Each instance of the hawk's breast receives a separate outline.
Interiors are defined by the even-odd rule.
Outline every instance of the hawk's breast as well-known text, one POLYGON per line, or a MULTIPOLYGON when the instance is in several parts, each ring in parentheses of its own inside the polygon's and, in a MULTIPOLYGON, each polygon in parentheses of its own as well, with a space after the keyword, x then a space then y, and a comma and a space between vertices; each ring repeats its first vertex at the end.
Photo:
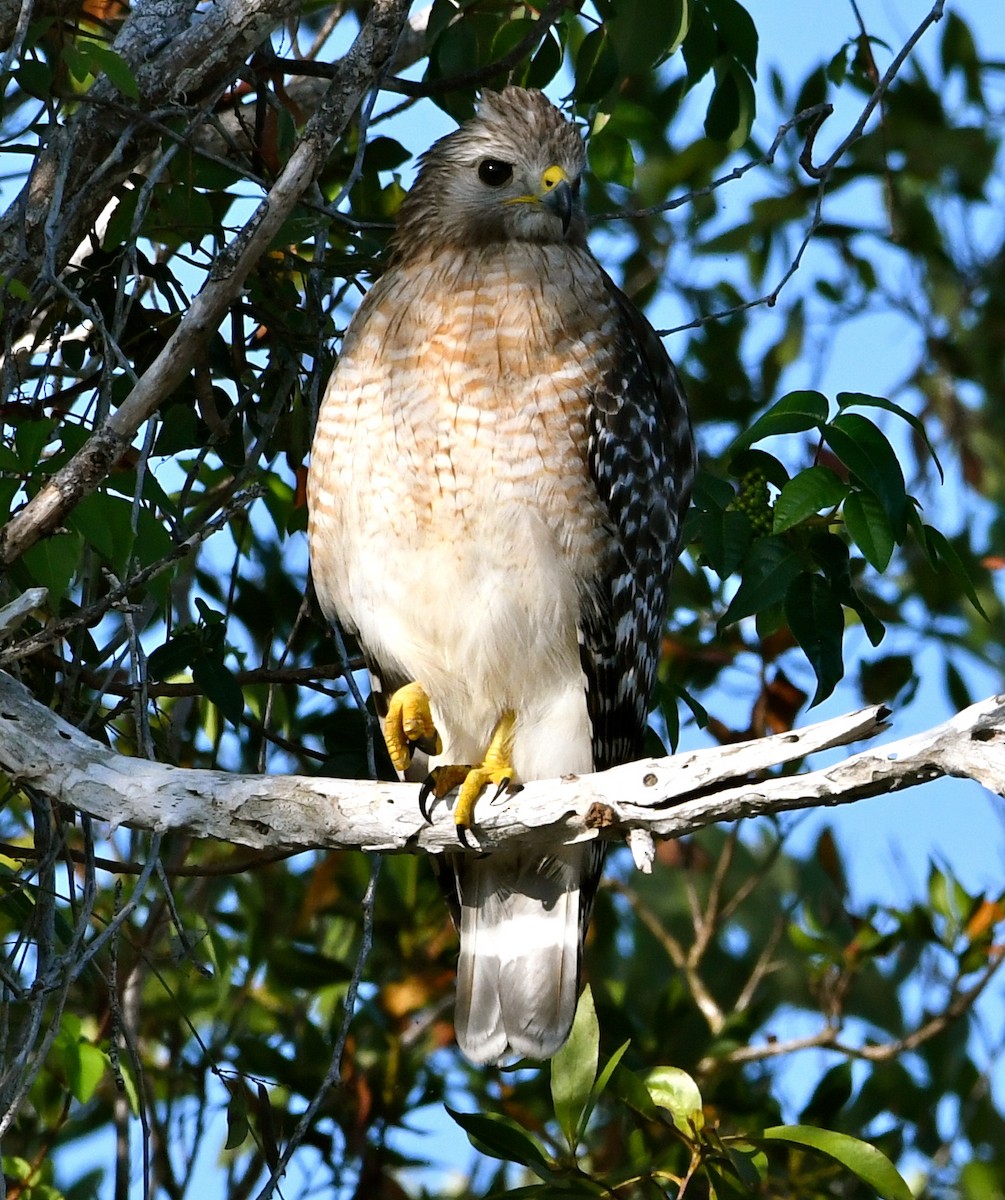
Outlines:
MULTIPOLYGON (((424 683, 447 728, 465 726, 452 737, 454 754, 469 756, 485 748, 473 745, 506 707, 528 712, 546 691, 583 692, 577 640, 577 619, 611 550, 612 534, 589 472, 587 420, 591 392, 610 368, 616 320, 594 259, 576 247, 503 244, 475 252, 453 253, 392 269, 370 292, 351 327, 320 412, 310 471, 312 563, 316 588, 325 612, 356 630, 369 655, 388 669, 424 683)), ((564 769, 589 770, 589 762, 564 769)))

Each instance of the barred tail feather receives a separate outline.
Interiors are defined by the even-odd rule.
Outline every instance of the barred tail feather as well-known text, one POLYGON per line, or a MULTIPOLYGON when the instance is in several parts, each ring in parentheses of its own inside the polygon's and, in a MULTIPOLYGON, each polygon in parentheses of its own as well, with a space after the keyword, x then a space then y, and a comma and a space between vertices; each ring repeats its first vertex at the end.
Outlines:
POLYGON ((480 858, 459 857, 453 864, 460 907, 460 937, 455 1024, 459 1046, 467 1058, 476 1063, 490 1063, 513 1057, 545 1059, 556 1053, 568 1035, 576 1009, 582 940, 592 894, 597 846, 564 846, 547 856, 531 851, 503 852, 480 858))

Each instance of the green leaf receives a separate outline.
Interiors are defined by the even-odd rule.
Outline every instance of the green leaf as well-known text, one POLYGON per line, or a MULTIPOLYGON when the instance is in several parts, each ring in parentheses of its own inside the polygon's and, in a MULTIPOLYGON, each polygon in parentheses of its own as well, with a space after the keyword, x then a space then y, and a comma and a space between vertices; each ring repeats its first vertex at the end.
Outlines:
POLYGON ((164 681, 188 669, 194 658, 198 657, 201 646, 201 640, 197 631, 193 628, 187 628, 180 631, 148 655, 147 667, 150 677, 156 680, 164 681))
POLYGON ((620 1064, 613 1073, 611 1084, 614 1094, 623 1102, 648 1120, 656 1119, 658 1112, 647 1086, 634 1072, 620 1064))
POLYGON ((923 525, 924 533, 930 558, 937 557, 951 572, 955 581, 960 584, 971 603, 985 620, 989 620, 988 615, 981 603, 976 591, 973 580, 966 565, 953 545, 940 531, 928 525, 923 525))
POLYGON ((242 1081, 238 1080, 232 1085, 233 1089, 230 1100, 227 1106, 227 1136, 224 1149, 233 1150, 243 1144, 250 1131, 249 1118, 249 1108, 247 1090, 242 1081))
POLYGON ((280 1160, 280 1153, 272 1106, 268 1089, 264 1083, 259 1080, 256 1090, 256 1102, 255 1110, 257 1118, 257 1126, 261 1141, 262 1149, 266 1162, 271 1170, 275 1170, 280 1160))
POLYGON ((917 417, 899 405, 885 398, 862 393, 841 392, 837 394, 836 399, 839 408, 843 410, 849 407, 875 407, 893 413, 908 423, 925 445, 938 470, 941 482, 945 479, 943 468, 923 422, 917 417))
POLYGON ((588 156, 591 171, 602 181, 630 188, 634 182, 635 164, 630 142, 626 137, 605 129, 590 137, 588 144, 588 156))
POLYGON ((773 1127, 765 1130, 759 1137, 765 1141, 783 1142, 811 1148, 837 1161, 877 1191, 882 1200, 913 1200, 911 1190, 888 1158, 873 1146, 849 1135, 808 1126, 793 1125, 773 1127))
POLYGON ((749 517, 739 510, 720 510, 702 514, 698 523, 703 553, 712 567, 722 579, 726 579, 737 570, 752 542, 753 530, 749 517))
POLYGON ((739 478, 753 471, 760 471, 768 482, 780 490, 790 482, 789 474, 783 464, 773 455, 761 449, 746 449, 733 456, 729 461, 729 471, 739 478))
POLYGON ((838 505, 848 493, 848 486, 831 470, 824 466, 816 465, 800 472, 783 487, 775 503, 773 513, 773 532, 777 534, 791 528, 811 516, 838 505))
POLYGON ((745 1197, 751 1194, 763 1193, 762 1184, 767 1177, 769 1164, 767 1156, 762 1147, 757 1147, 745 1142, 732 1142, 722 1145, 732 1171, 743 1186, 741 1194, 745 1197))
POLYGON ((835 600, 858 614, 868 637, 874 646, 879 645, 885 635, 885 628, 868 607, 852 583, 849 547, 843 539, 828 531, 816 534, 809 542, 808 548, 814 559, 823 569, 835 600))
POLYGON ((342 961, 302 943, 286 939, 269 955, 269 971, 285 985, 313 991, 333 984, 346 982, 351 976, 351 969, 342 961))
POLYGON ((91 58, 85 55, 73 41, 67 41, 62 47, 62 56, 71 78, 78 84, 84 84, 91 76, 99 73, 100 68, 93 68, 91 58))
POLYGON ((464 1130, 473 1146, 481 1152, 504 1161, 518 1163, 525 1166, 547 1182, 553 1175, 552 1166, 538 1142, 519 1125, 507 1116, 496 1113, 461 1113, 444 1104, 445 1111, 464 1130))
POLYGON ((650 1071, 646 1078, 645 1083, 654 1104, 669 1111, 674 1124, 679 1131, 688 1137, 692 1137, 705 1126, 701 1094, 693 1078, 680 1068, 669 1066, 661 1066, 650 1071))
POLYGON ((771 436, 801 432, 816 428, 821 428, 826 421, 828 412, 828 402, 821 393, 814 391, 796 391, 783 396, 732 443, 727 452, 727 456, 732 456, 753 443, 771 436))
POLYGON ((1005 1194, 1005 1166, 999 1163, 987 1163, 974 1160, 968 1163, 963 1168, 959 1176, 960 1200, 986 1200, 990 1197, 999 1197, 1005 1194))
POLYGON ((751 77, 756 78, 756 64, 758 48, 758 35, 756 27, 749 13, 737 0, 707 0, 708 8, 711 13, 721 40, 728 50, 737 60, 751 77))
POLYGON ((543 89, 550 83, 561 68, 563 56, 562 48, 553 31, 549 31, 542 41, 520 81, 523 86, 543 89))
POLYGON ((591 1090, 591 1102, 588 1108, 587 1115, 605 1089, 622 1058, 630 1045, 630 1040, 626 1040, 611 1056, 597 1077, 591 1090))
POLYGON ((462 19, 454 22, 447 27, 435 41, 429 61, 431 71, 434 75, 447 77, 464 72, 480 64, 478 38, 470 22, 462 19))
POLYGON ((16 277, 11 276, 0 281, 0 296, 7 294, 18 300, 25 301, 30 300, 31 296, 31 290, 26 284, 16 277))
POLYGON ((785 612, 789 627, 813 668, 817 679, 817 689, 810 706, 815 705, 830 695, 844 674, 842 650, 844 627, 843 607, 836 601, 829 586, 822 576, 805 571, 793 581, 785 596, 785 612))
POLYGON ((717 81, 708 105, 704 126, 705 133, 712 140, 726 143, 732 150, 742 146, 749 136, 755 112, 755 99, 750 77, 734 60, 726 60, 725 66, 717 66, 717 81))
POLYGON ((945 664, 945 687, 950 700, 956 711, 960 711, 974 703, 974 699, 969 690, 962 674, 956 665, 947 660, 945 664))
POLYGON ((599 1027, 591 990, 588 985, 580 996, 569 1038, 551 1061, 551 1091, 556 1118, 569 1146, 570 1151, 574 1153, 582 1133, 581 1120, 586 1110, 597 1075, 599 1059, 599 1027))
POLYGON ((740 121, 740 95, 736 72, 730 65, 720 72, 707 108, 704 126, 705 135, 715 141, 726 142, 730 140, 740 121))
MULTIPOLYGON (((915 669, 914 659, 908 654, 889 654, 871 661, 861 661, 859 667, 859 687, 863 697, 870 705, 889 701, 909 687, 908 700, 914 695, 919 681, 915 669)), ((967 706, 968 700, 956 706, 958 710, 967 706)), ((950 693, 950 698, 955 703, 956 698, 950 693)))
POLYGON ((102 71, 114 86, 128 99, 137 100, 140 94, 135 76, 125 60, 117 53, 109 48, 88 39, 81 39, 77 44, 82 55, 90 62, 94 75, 102 71))
POLYGON ((872 491, 885 510, 896 538, 901 541, 906 533, 908 499, 904 477, 897 454, 885 436, 872 421, 858 414, 844 412, 823 428, 823 436, 832 450, 865 487, 872 491))
POLYGON ((92 1097, 109 1067, 108 1056, 97 1047, 82 1040, 78 1045, 77 1067, 74 1075, 71 1079, 71 1089, 75 1098, 81 1103, 87 1103, 92 1097))
POLYGON ((605 21, 617 58, 620 76, 645 75, 659 61, 675 51, 687 35, 692 7, 691 0, 662 0, 655 4, 650 0, 619 0, 612 8, 612 15, 605 21))
POLYGON ((950 900, 951 892, 948 876, 933 863, 930 866, 928 881, 928 902, 931 909, 940 916, 958 922, 958 914, 953 908, 950 900))
POLYGON ((970 30, 966 23, 955 13, 948 12, 946 19, 941 46, 941 58, 944 74, 949 75, 954 69, 959 69, 965 79, 967 100, 976 105, 984 106, 984 97, 981 83, 983 63, 970 30))
POLYGON ((51 100, 52 96, 53 74, 52 68, 47 64, 36 60, 28 60, 21 63, 13 73, 15 79, 19 87, 28 94, 38 99, 45 100, 51 100))
POLYGON ((29 549, 22 557, 22 562, 28 571, 32 584, 47 587, 54 607, 68 593, 70 583, 80 566, 83 546, 82 538, 75 533, 54 533, 29 549))
POLYGON ((700 509, 724 509, 735 499, 734 489, 728 481, 717 475, 713 475, 707 471, 699 468, 694 484, 693 501, 695 506, 700 509))
POLYGON ((504 57, 517 47, 524 39, 539 29, 538 22, 525 17, 505 21, 500 25, 493 35, 488 56, 490 62, 504 57))
POLYGON ((82 1025, 79 1018, 69 1013, 64 1013, 50 1053, 50 1063, 63 1073, 71 1094, 79 1103, 88 1103, 109 1066, 108 1056, 82 1036, 82 1025))
POLYGON ((692 7, 690 23, 681 47, 687 73, 687 86, 692 87, 711 71, 715 60, 718 39, 714 25, 704 6, 692 7))
POLYGON ((135 540, 132 528, 132 504, 124 499, 101 492, 95 492, 82 498, 68 518, 67 525, 80 534, 110 565, 118 574, 124 570, 135 540))
POLYGON ((584 103, 595 103, 601 101, 614 85, 618 77, 618 63, 606 26, 601 26, 589 32, 583 39, 575 58, 575 92, 577 100, 584 103))
POLYGON ((492 1191, 492 1197, 505 1197, 505 1200, 556 1200, 560 1198, 567 1200, 600 1200, 610 1196, 610 1190, 586 1177, 572 1180, 557 1178, 546 1184, 535 1184, 511 1190, 507 1188, 506 1192, 492 1191))
POLYGON ((847 1103, 851 1096, 853 1088, 852 1069, 850 1061, 844 1060, 828 1070, 817 1083, 812 1096, 801 1112, 801 1123, 812 1124, 831 1121, 847 1103))
POLYGON ((244 711, 244 702, 243 693, 235 676, 223 662, 213 656, 201 656, 192 665, 192 675, 194 681, 232 724, 239 724, 244 711))
POLYGON ((839 88, 844 82, 848 72, 848 45, 841 47, 831 59, 826 69, 826 79, 839 88))
POLYGON ((37 1166, 25 1159, 18 1156, 4 1155, 0 1161, 5 1176, 14 1181, 21 1182, 29 1180, 36 1174, 37 1166))
POLYGON ((33 472, 38 466, 43 450, 47 445, 54 430, 54 423, 48 419, 41 420, 21 420, 16 424, 14 436, 14 446, 21 470, 26 473, 33 472))
POLYGON ((130 1107, 130 1111, 134 1117, 138 1117, 141 1110, 139 1090, 136 1079, 133 1073, 134 1068, 131 1062, 121 1059, 118 1066, 117 1084, 120 1079, 125 1095, 130 1107))
POLYGON ((845 501, 842 512, 847 532, 866 560, 878 571, 885 571, 891 559, 896 542, 886 511, 875 496, 868 492, 853 492, 845 501))
POLYGON ((783 599, 791 583, 804 567, 803 558, 791 549, 781 537, 768 536, 754 542, 744 562, 741 582, 729 606, 719 621, 720 629, 763 610, 783 599))
POLYGON ((365 150, 365 164, 367 169, 379 171, 391 171, 406 162, 411 158, 410 152, 398 142, 391 138, 384 136, 378 136, 368 141, 365 150))

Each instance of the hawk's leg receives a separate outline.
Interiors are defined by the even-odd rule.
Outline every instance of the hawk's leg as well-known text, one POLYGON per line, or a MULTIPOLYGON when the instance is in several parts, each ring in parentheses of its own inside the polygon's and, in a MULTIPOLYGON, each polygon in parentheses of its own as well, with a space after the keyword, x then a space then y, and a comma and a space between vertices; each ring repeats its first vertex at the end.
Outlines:
POLYGON ((462 765, 447 765, 434 768, 420 791, 420 811, 428 818, 426 804, 430 796, 438 800, 457 787, 461 788, 454 809, 454 820, 459 839, 464 845, 469 846, 467 835, 473 823, 475 805, 482 791, 490 784, 496 784, 496 795, 503 791, 513 780, 512 753, 514 729, 516 718, 514 711, 507 710, 496 725, 482 763, 476 766, 462 765))
POLYGON ((384 725, 384 738, 393 766, 403 773, 411 763, 413 748, 418 748, 431 756, 438 754, 442 751, 442 744, 433 720, 428 695, 419 683, 412 682, 396 690, 390 699, 384 725))

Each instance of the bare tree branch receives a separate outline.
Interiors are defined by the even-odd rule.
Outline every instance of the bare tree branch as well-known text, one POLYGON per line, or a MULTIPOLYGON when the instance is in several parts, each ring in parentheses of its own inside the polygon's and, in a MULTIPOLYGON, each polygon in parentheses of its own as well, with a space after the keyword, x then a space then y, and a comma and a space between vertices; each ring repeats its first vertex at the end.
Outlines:
POLYGON ((11 563, 59 523, 81 498, 93 490, 128 447, 133 435, 188 373, 199 352, 239 292, 250 269, 263 254, 301 196, 316 177, 357 108, 391 58, 407 14, 407 0, 375 0, 356 39, 276 183, 243 230, 220 255, 206 285, 193 302, 165 346, 125 400, 86 443, 0 531, 0 562, 11 563))
MULTIPOLYGON (((534 782, 478 809, 477 833, 483 851, 515 844, 578 842, 601 836, 615 838, 638 826, 663 839, 691 833, 713 823, 778 812, 849 803, 949 775, 974 779, 1005 795, 1005 695, 984 700, 929 731, 849 756, 831 766, 803 774, 760 777, 773 767, 874 735, 886 727, 887 709, 875 707, 773 737, 634 763, 592 775, 534 782)), ((174 768, 120 755, 88 737, 32 699, 26 687, 0 673, 0 767, 14 784, 106 821, 160 831, 177 830, 254 847, 351 848, 386 851, 459 849, 454 826, 442 807, 429 825, 419 813, 416 785, 282 775, 234 775, 219 771, 174 768)))
POLYGON ((805 1049, 826 1048, 851 1058, 874 1062, 885 1062, 917 1048, 938 1035, 972 1008, 1005 962, 1005 954, 992 953, 970 988, 959 988, 962 973, 954 983, 952 997, 943 1008, 901 1037, 889 1041, 859 1045, 841 1041, 843 1026, 839 1017, 833 1016, 815 1033, 792 1039, 764 1041, 737 1047, 723 1055, 709 1055, 698 1064, 699 1074, 713 1074, 733 1065, 751 1063, 786 1056, 805 1049))
MULTIPOLYGON (((0 279, 16 278, 31 286, 37 281, 38 265, 47 259, 60 271, 126 177, 154 143, 154 134, 139 115, 172 104, 195 114, 205 98, 232 79, 243 62, 279 23, 299 9, 296 0, 222 0, 197 12, 197 0, 160 0, 136 6, 111 46, 134 76, 139 96, 133 111, 111 112, 100 104, 83 106, 64 124, 55 124, 19 197, 0 221, 0 279)), ((10 339, 17 337, 29 313, 21 305, 9 305, 10 339)), ((93 100, 116 99, 120 93, 104 76, 90 89, 93 100)))

